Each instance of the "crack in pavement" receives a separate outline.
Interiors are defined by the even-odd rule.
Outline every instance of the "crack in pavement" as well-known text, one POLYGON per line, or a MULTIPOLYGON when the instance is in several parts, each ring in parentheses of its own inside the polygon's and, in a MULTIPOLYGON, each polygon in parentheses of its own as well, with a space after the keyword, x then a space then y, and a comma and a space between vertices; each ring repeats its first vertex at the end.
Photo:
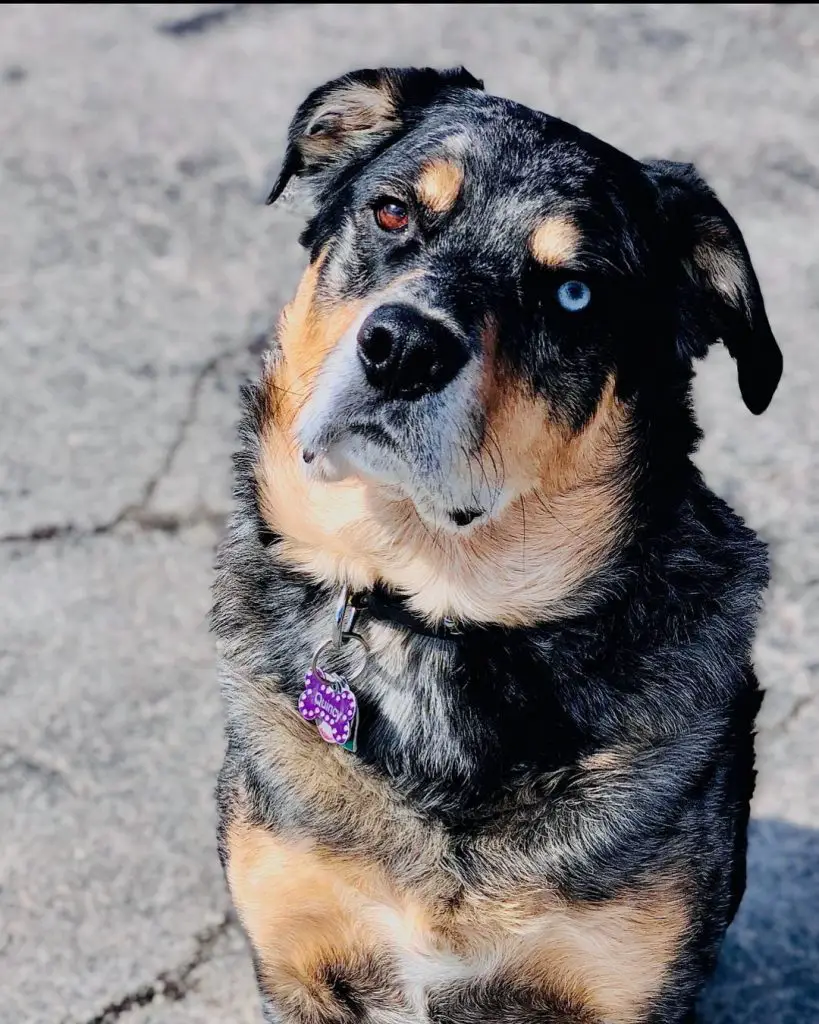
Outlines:
POLYGON ((169 446, 161 463, 156 472, 149 478, 144 487, 142 497, 136 505, 128 507, 117 517, 120 522, 126 519, 135 519, 141 514, 145 512, 159 485, 170 470, 176 456, 183 444, 190 428, 195 420, 200 396, 205 382, 210 374, 216 371, 222 360, 228 357, 231 353, 224 353, 214 356, 201 366, 192 383, 188 399, 187 407, 177 427, 176 435, 169 446))
POLYGON ((143 487, 141 497, 136 503, 127 505, 108 521, 86 527, 72 523, 39 525, 26 532, 0 535, 0 542, 5 544, 48 541, 70 537, 91 537, 109 534, 126 522, 132 522, 144 529, 153 529, 168 532, 176 532, 185 526, 204 521, 222 523, 224 516, 208 510, 199 510, 188 518, 151 513, 148 507, 159 485, 170 470, 176 456, 183 444, 196 417, 200 395, 207 378, 217 370, 222 361, 237 355, 232 349, 212 357, 199 368, 192 382, 186 408, 179 422, 174 436, 157 469, 149 478, 143 487))
POLYGON ((137 989, 105 1007, 102 1011, 82 1024, 111 1024, 133 1010, 149 1005, 160 998, 175 1002, 182 1001, 196 987, 192 976, 196 970, 208 962, 218 941, 236 922, 232 912, 226 911, 216 924, 203 929, 194 936, 195 947, 192 956, 182 965, 172 970, 160 973, 154 981, 137 989))
POLYGON ((204 9, 188 17, 162 23, 157 27, 157 31, 163 34, 180 37, 190 36, 204 32, 224 23, 232 17, 242 12, 248 5, 244 2, 226 5, 220 5, 210 4, 204 9))
POLYGON ((147 511, 136 514, 128 519, 143 531, 154 531, 175 534, 183 529, 205 524, 218 529, 222 528, 230 513, 226 511, 220 511, 202 506, 199 506, 187 514, 179 514, 171 512, 161 512, 147 511))
POLYGON ((156 26, 156 31, 161 34, 179 38, 185 38, 205 33, 226 24, 250 8, 270 10, 276 14, 297 7, 303 9, 318 6, 311 3, 296 4, 292 3, 235 3, 233 4, 208 4, 201 10, 189 16, 161 23, 156 26))
POLYGON ((200 506, 188 514, 165 513, 143 510, 141 506, 130 506, 124 511, 108 522, 88 527, 82 527, 72 523, 40 526, 27 533, 0 536, 0 544, 31 543, 67 538, 86 538, 113 533, 117 528, 125 524, 131 524, 146 532, 159 532, 174 534, 203 523, 220 529, 230 513, 200 506))

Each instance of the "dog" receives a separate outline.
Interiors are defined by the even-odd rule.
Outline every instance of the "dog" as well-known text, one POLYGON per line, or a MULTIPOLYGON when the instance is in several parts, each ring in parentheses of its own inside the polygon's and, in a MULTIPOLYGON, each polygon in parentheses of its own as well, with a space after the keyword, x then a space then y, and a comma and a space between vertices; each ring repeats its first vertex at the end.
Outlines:
POLYGON ((753 414, 765 411, 783 369, 745 243, 734 220, 690 164, 636 160, 567 123, 490 94, 465 68, 360 70, 315 89, 294 114, 284 164, 268 201, 299 188, 315 205, 302 237, 310 262, 281 322, 261 380, 248 389, 236 468, 236 509, 218 557, 214 605, 227 723, 227 750, 218 786, 219 849, 232 899, 251 945, 266 1020, 296 1024, 472 1024, 677 1024, 694 1020, 696 1002, 745 889, 746 822, 754 783, 753 729, 760 696, 750 648, 768 571, 765 548, 730 508, 707 488, 690 458, 700 436, 690 404, 694 361, 721 339, 736 362, 740 394, 753 414))

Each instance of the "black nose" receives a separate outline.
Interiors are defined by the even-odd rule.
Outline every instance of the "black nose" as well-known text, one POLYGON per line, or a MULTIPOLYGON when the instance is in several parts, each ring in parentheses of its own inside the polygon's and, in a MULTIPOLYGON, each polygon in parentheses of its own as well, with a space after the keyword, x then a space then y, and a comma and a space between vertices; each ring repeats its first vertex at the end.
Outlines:
POLYGON ((359 330, 357 342, 359 356, 369 383, 382 392, 386 398, 412 400, 441 390, 452 381, 467 360, 468 353, 463 342, 442 323, 407 305, 393 304, 380 307, 368 316, 359 330))

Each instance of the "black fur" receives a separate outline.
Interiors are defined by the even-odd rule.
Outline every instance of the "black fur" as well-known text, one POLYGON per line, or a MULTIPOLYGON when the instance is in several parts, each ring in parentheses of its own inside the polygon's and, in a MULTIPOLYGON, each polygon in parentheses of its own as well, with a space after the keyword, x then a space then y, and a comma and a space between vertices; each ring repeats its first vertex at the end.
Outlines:
MULTIPOLYGON (((644 1019, 659 1024, 681 1024, 688 1016, 743 894, 747 814, 753 785, 753 723, 761 699, 751 664, 751 642, 768 570, 763 546, 727 506, 709 491, 689 459, 699 437, 689 401, 693 362, 719 337, 737 361, 742 397, 754 413, 768 406, 782 367, 745 246, 735 222, 689 166, 633 160, 563 122, 485 94, 464 70, 439 77, 428 70, 389 72, 406 115, 395 131, 318 168, 306 166, 296 144, 313 111, 337 83, 313 92, 296 116, 276 198, 292 175, 313 174, 318 209, 303 238, 314 258, 326 248, 340 260, 347 296, 368 295, 401 271, 439 260, 435 300, 475 343, 477 327, 488 312, 500 323, 500 360, 577 430, 588 420, 610 373, 633 412, 624 472, 630 476, 629 539, 588 584, 594 609, 512 630, 490 624, 442 641, 395 627, 405 658, 404 688, 430 676, 461 747, 459 758, 430 760, 419 740, 398 733, 367 684, 360 691, 359 759, 432 825, 444 824, 460 885, 480 887, 487 860, 476 844, 481 836, 502 834, 510 855, 537 859, 543 879, 573 901, 606 901, 649 876, 683 865, 690 880, 691 930, 662 992, 644 1019), (457 130, 470 140, 465 156, 472 192, 443 223, 427 222, 408 236, 384 239, 370 221, 370 203, 457 130), (568 276, 590 280, 593 297, 587 316, 564 313, 553 297, 566 272, 543 268, 526 254, 526 230, 486 217, 492 202, 516 189, 541 198, 545 208, 572 209, 583 231, 584 250, 568 276), (728 245, 726 260, 739 260, 744 289, 733 305, 692 254, 700 243, 728 245), (636 751, 626 774, 610 785, 581 770, 583 758, 622 744, 636 751), (356 243, 339 252, 343 225, 353 223, 356 243)), ((272 411, 259 385, 248 392, 241 453, 237 457, 237 511, 219 557, 214 622, 230 666, 258 677, 271 677, 295 704, 318 631, 331 621, 335 593, 280 561, 275 536, 260 517, 254 474, 261 426, 272 411)), ((228 821, 237 786, 247 793, 256 819, 279 831, 309 836, 322 846, 351 856, 371 854, 371 840, 343 821, 306 806, 255 755, 240 708, 237 674, 227 673, 228 749, 220 790, 222 820, 228 821)), ((502 978, 470 991, 456 986, 430 994, 430 1020, 455 1024, 487 1019, 512 1022, 597 1021, 585 1009, 531 998, 502 978)), ((343 988, 344 1020, 366 1019, 339 967, 333 984, 343 988)), ((363 72, 344 80, 378 84, 384 72, 363 72)))

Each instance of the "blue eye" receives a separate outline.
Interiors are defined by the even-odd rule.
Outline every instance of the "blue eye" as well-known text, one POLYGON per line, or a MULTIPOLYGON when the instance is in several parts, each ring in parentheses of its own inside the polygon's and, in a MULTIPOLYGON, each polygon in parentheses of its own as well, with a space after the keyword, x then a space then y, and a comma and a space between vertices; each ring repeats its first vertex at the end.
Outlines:
POLYGON ((589 305, 591 298, 590 288, 584 282, 577 280, 569 280, 561 284, 557 290, 557 298, 560 305, 567 311, 574 312, 584 309, 589 305))

